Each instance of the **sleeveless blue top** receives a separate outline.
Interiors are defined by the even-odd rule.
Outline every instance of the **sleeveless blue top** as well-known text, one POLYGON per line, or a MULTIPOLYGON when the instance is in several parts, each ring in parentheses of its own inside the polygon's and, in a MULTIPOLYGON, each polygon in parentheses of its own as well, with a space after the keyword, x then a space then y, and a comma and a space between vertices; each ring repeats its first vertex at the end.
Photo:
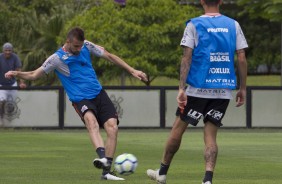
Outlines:
POLYGON ((199 38, 197 39, 199 40, 198 45, 194 48, 192 57, 192 61, 191 66, 186 82, 190 85, 197 88, 215 88, 236 89, 236 78, 234 66, 234 55, 236 48, 236 33, 235 20, 225 16, 221 15, 216 17, 199 17, 191 19, 191 21, 195 27, 199 38))
POLYGON ((81 50, 79 55, 71 55, 65 52, 61 47, 56 53, 63 62, 69 66, 70 75, 66 76, 56 70, 55 71, 59 78, 71 102, 78 102, 84 99, 92 99, 96 97, 101 91, 102 87, 98 80, 95 72, 92 65, 91 60, 91 56, 89 51, 85 45, 84 45, 81 50))

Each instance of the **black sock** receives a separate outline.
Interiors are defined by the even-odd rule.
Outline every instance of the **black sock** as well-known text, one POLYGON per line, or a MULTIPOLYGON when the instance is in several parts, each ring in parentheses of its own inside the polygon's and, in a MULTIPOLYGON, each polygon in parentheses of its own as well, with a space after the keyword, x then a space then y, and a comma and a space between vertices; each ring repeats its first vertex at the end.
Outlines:
POLYGON ((161 162, 159 173, 159 175, 166 175, 168 171, 170 165, 166 165, 162 163, 161 162))
POLYGON ((97 155, 98 153, 99 158, 104 158, 105 156, 105 148, 103 147, 98 147, 96 150, 97 155))
POLYGON ((205 174, 205 176, 203 180, 204 183, 208 181, 212 182, 213 175, 213 171, 206 171, 205 174))
POLYGON ((109 167, 108 168, 104 168, 102 174, 104 175, 109 173, 110 171, 113 160, 113 158, 107 157, 106 157, 108 161, 109 165, 109 167))
POLYGON ((108 162, 110 165, 111 167, 113 160, 114 159, 110 157, 106 157, 108 161, 108 162))

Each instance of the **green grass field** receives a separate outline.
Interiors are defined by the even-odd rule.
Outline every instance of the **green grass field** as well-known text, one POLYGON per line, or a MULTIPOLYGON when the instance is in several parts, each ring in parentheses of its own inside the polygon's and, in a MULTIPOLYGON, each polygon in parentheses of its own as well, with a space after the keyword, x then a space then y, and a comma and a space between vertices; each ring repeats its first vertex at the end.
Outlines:
MULTIPOLYGON (((92 165, 92 161, 96 154, 90 143, 86 130, 18 130, 2 129, 0 132, 0 184, 84 184, 103 183, 101 184, 113 183, 113 181, 101 181, 100 178, 101 171, 96 169, 92 165)), ((214 180, 214 184, 275 184, 282 183, 282 159, 281 155, 282 151, 282 129, 257 129, 253 130, 241 129, 221 129, 218 136, 219 152, 218 160, 214 180)), ((165 141, 169 132, 168 130, 120 130, 117 151, 117 155, 126 152, 132 153, 138 157, 139 164, 135 174, 125 177, 127 181, 114 181, 114 183, 147 184, 153 184, 154 182, 148 179, 145 173, 147 168, 158 168, 165 141)), ((200 184, 203 176, 204 166, 202 153, 203 151, 202 130, 198 129, 194 129, 186 131, 180 150, 176 155, 170 168, 166 183, 177 184, 200 184)))

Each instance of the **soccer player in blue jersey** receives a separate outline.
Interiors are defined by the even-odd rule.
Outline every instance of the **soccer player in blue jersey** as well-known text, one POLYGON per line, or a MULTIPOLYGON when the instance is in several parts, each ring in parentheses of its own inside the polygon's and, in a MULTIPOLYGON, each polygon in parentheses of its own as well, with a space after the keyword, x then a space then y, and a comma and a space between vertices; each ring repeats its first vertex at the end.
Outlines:
POLYGON ((151 169, 147 170, 147 175, 158 183, 162 184, 166 183, 166 176, 173 157, 180 147, 182 136, 189 124, 196 126, 203 116, 204 128, 204 139, 205 147, 204 151, 205 165, 205 174, 202 181, 203 184, 211 184, 218 154, 218 148, 216 140, 218 128, 222 125, 222 121, 232 95, 232 90, 236 89, 236 79, 234 65, 234 54, 237 54, 240 85, 236 97, 237 107, 243 105, 245 101, 246 89, 247 65, 244 49, 248 47, 246 40, 238 22, 219 13, 219 7, 223 0, 200 0, 201 4, 204 8, 205 14, 188 21, 180 44, 183 48, 183 54, 181 62, 179 92, 177 97, 178 107, 176 114, 176 118, 166 144, 161 163, 160 168, 156 170, 151 169))
POLYGON ((103 169, 101 179, 112 180, 124 180, 124 179, 116 176, 110 171, 114 155, 116 149, 118 130, 118 118, 116 110, 113 104, 107 94, 103 89, 97 78, 95 71, 92 66, 91 55, 103 58, 123 68, 140 80, 147 81, 147 75, 141 71, 135 69, 130 66, 119 57, 107 51, 102 47, 84 39, 84 32, 81 28, 75 27, 69 31, 64 45, 44 62, 41 67, 33 71, 22 72, 18 71, 10 71, 5 74, 6 78, 16 77, 27 80, 35 80, 53 71, 57 74, 66 92, 76 111, 79 115, 87 128, 90 136, 91 141, 99 157, 93 160, 94 166, 100 169, 103 169), (105 144, 99 131, 100 127, 105 129, 107 136, 105 144))

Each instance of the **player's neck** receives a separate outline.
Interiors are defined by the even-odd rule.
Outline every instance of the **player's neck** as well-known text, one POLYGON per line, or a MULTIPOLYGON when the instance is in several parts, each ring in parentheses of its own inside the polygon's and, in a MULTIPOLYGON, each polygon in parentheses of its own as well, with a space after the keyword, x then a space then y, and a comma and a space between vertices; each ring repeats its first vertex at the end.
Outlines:
POLYGON ((62 48, 64 52, 69 52, 69 51, 68 47, 65 43, 62 48))
POLYGON ((205 14, 220 14, 219 9, 219 7, 217 6, 205 6, 204 8, 205 14))
POLYGON ((205 15, 210 16, 217 16, 222 15, 218 12, 214 13, 207 13, 206 11, 205 15))

